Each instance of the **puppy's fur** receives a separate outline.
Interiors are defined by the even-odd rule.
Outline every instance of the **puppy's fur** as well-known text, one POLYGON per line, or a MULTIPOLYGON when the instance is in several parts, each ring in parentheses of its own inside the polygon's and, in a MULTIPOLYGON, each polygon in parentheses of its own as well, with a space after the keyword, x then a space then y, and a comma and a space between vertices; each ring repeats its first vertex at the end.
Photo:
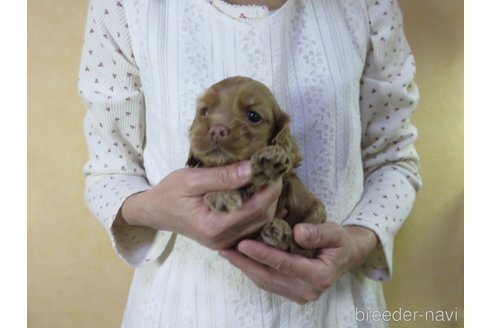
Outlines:
POLYGON ((267 87, 259 82, 245 77, 231 77, 212 85, 198 100, 196 115, 190 130, 191 146, 187 165, 194 167, 214 167, 250 159, 252 163, 253 177, 251 184, 239 190, 233 191, 220 191, 209 193, 204 196, 204 203, 215 211, 232 211, 241 207, 243 203, 255 193, 281 177, 283 181, 283 188, 277 206, 277 213, 287 211, 283 219, 275 219, 263 227, 259 234, 258 239, 277 248, 313 258, 315 251, 302 248, 294 243, 292 232, 292 226, 300 222, 318 224, 326 221, 326 211, 321 201, 308 191, 293 169, 299 166, 302 160, 297 146, 288 128, 290 117, 280 109, 273 95, 267 87))

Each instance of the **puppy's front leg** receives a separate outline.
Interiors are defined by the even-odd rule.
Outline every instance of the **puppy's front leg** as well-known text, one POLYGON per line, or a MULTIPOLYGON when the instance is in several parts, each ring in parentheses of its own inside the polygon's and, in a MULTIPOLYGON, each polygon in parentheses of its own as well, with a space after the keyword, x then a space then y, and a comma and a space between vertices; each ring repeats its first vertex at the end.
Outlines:
POLYGON ((253 180, 252 184, 257 186, 259 189, 275 181, 286 173, 292 169, 292 162, 290 157, 285 150, 285 149, 277 145, 271 145, 273 146, 268 146, 261 149, 254 154, 251 159, 253 172, 253 180))

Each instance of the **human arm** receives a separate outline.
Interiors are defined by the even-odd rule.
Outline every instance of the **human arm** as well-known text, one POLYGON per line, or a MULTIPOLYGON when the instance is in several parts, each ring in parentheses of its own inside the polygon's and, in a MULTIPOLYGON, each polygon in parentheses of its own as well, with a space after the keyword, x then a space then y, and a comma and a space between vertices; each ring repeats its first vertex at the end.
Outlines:
POLYGON ((209 169, 193 168, 179 169, 165 177, 159 184, 147 191, 130 196, 123 204, 119 217, 121 223, 133 226, 146 226, 157 230, 172 231, 189 237, 209 248, 218 250, 230 247, 241 238, 252 234, 259 230, 275 213, 276 203, 282 188, 282 184, 280 180, 264 190, 256 194, 244 204, 242 208, 230 213, 223 212, 217 213, 205 206, 202 199, 203 194, 217 190, 232 190, 237 189, 249 182, 251 175, 251 166, 249 162, 243 162, 236 164, 209 169))
POLYGON ((392 265, 393 239, 399 229, 410 213, 417 191, 421 185, 421 179, 419 175, 419 159, 414 146, 418 130, 411 124, 410 119, 416 108, 419 97, 418 89, 414 81, 415 75, 415 65, 413 55, 404 34, 402 15, 397 2, 388 0, 381 1, 367 0, 370 40, 365 69, 361 81, 361 94, 360 99, 362 134, 362 157, 364 168, 364 193, 357 206, 342 224, 363 226, 377 233, 379 244, 369 255, 360 268, 369 278, 381 281, 389 279, 391 275, 392 265))
POLYGON ((249 177, 227 172, 234 172, 238 165, 214 169, 203 169, 187 168, 172 172, 154 187, 147 180, 143 157, 143 150, 145 143, 145 115, 144 86, 141 82, 139 68, 133 52, 124 3, 104 0, 90 2, 79 76, 79 87, 80 93, 87 106, 84 128, 89 151, 89 160, 84 169, 86 180, 86 202, 91 211, 107 230, 118 254, 132 266, 141 266, 158 258, 175 232, 190 237, 211 248, 219 248, 228 246, 249 230, 236 231, 246 222, 267 220, 279 192, 279 186, 275 185, 252 198, 242 211, 228 215, 211 213, 201 202, 201 194, 218 188, 222 189, 235 188, 246 183, 249 177))
POLYGON ((145 111, 144 96, 137 63, 134 56, 124 8, 116 5, 112 0, 90 1, 81 59, 78 85, 80 94, 87 108, 84 124, 84 130, 90 159, 83 168, 86 181, 85 198, 89 209, 109 233, 114 247, 118 254, 131 265, 138 266, 157 258, 172 235, 143 227, 128 229, 125 225, 115 224, 118 212, 126 198, 133 194, 149 190, 151 186, 147 180, 143 163, 143 149, 145 141, 145 111))

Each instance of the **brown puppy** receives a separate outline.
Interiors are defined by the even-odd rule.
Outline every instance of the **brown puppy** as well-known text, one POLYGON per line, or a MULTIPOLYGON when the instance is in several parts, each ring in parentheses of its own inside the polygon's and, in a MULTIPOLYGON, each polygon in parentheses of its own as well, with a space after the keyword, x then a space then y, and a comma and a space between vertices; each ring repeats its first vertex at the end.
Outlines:
POLYGON ((277 206, 277 213, 283 212, 287 213, 283 219, 275 219, 263 227, 257 238, 268 244, 283 250, 313 258, 315 251, 302 248, 295 244, 292 235, 292 226, 300 222, 318 224, 326 221, 326 211, 321 201, 308 191, 293 169, 299 166, 302 160, 298 148, 288 128, 290 117, 280 109, 273 95, 267 87, 260 82, 244 77, 231 77, 214 84, 198 99, 196 115, 190 130, 191 144, 187 165, 194 167, 214 167, 250 159, 252 163, 253 177, 251 184, 239 190, 233 191, 220 191, 208 193, 204 197, 205 204, 215 211, 232 211, 241 207, 244 201, 248 199, 256 192, 279 178, 283 178, 283 188, 277 206))

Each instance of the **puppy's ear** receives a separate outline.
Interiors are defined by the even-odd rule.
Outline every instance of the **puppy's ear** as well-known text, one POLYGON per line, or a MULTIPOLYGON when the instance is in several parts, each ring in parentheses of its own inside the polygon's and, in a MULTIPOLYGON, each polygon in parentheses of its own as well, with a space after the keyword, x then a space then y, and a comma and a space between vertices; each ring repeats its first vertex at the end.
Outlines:
POLYGON ((279 109, 277 110, 275 115, 270 144, 280 146, 286 150, 291 156, 292 163, 294 168, 298 167, 301 163, 302 159, 298 146, 290 132, 289 126, 290 120, 290 116, 286 113, 279 109))

